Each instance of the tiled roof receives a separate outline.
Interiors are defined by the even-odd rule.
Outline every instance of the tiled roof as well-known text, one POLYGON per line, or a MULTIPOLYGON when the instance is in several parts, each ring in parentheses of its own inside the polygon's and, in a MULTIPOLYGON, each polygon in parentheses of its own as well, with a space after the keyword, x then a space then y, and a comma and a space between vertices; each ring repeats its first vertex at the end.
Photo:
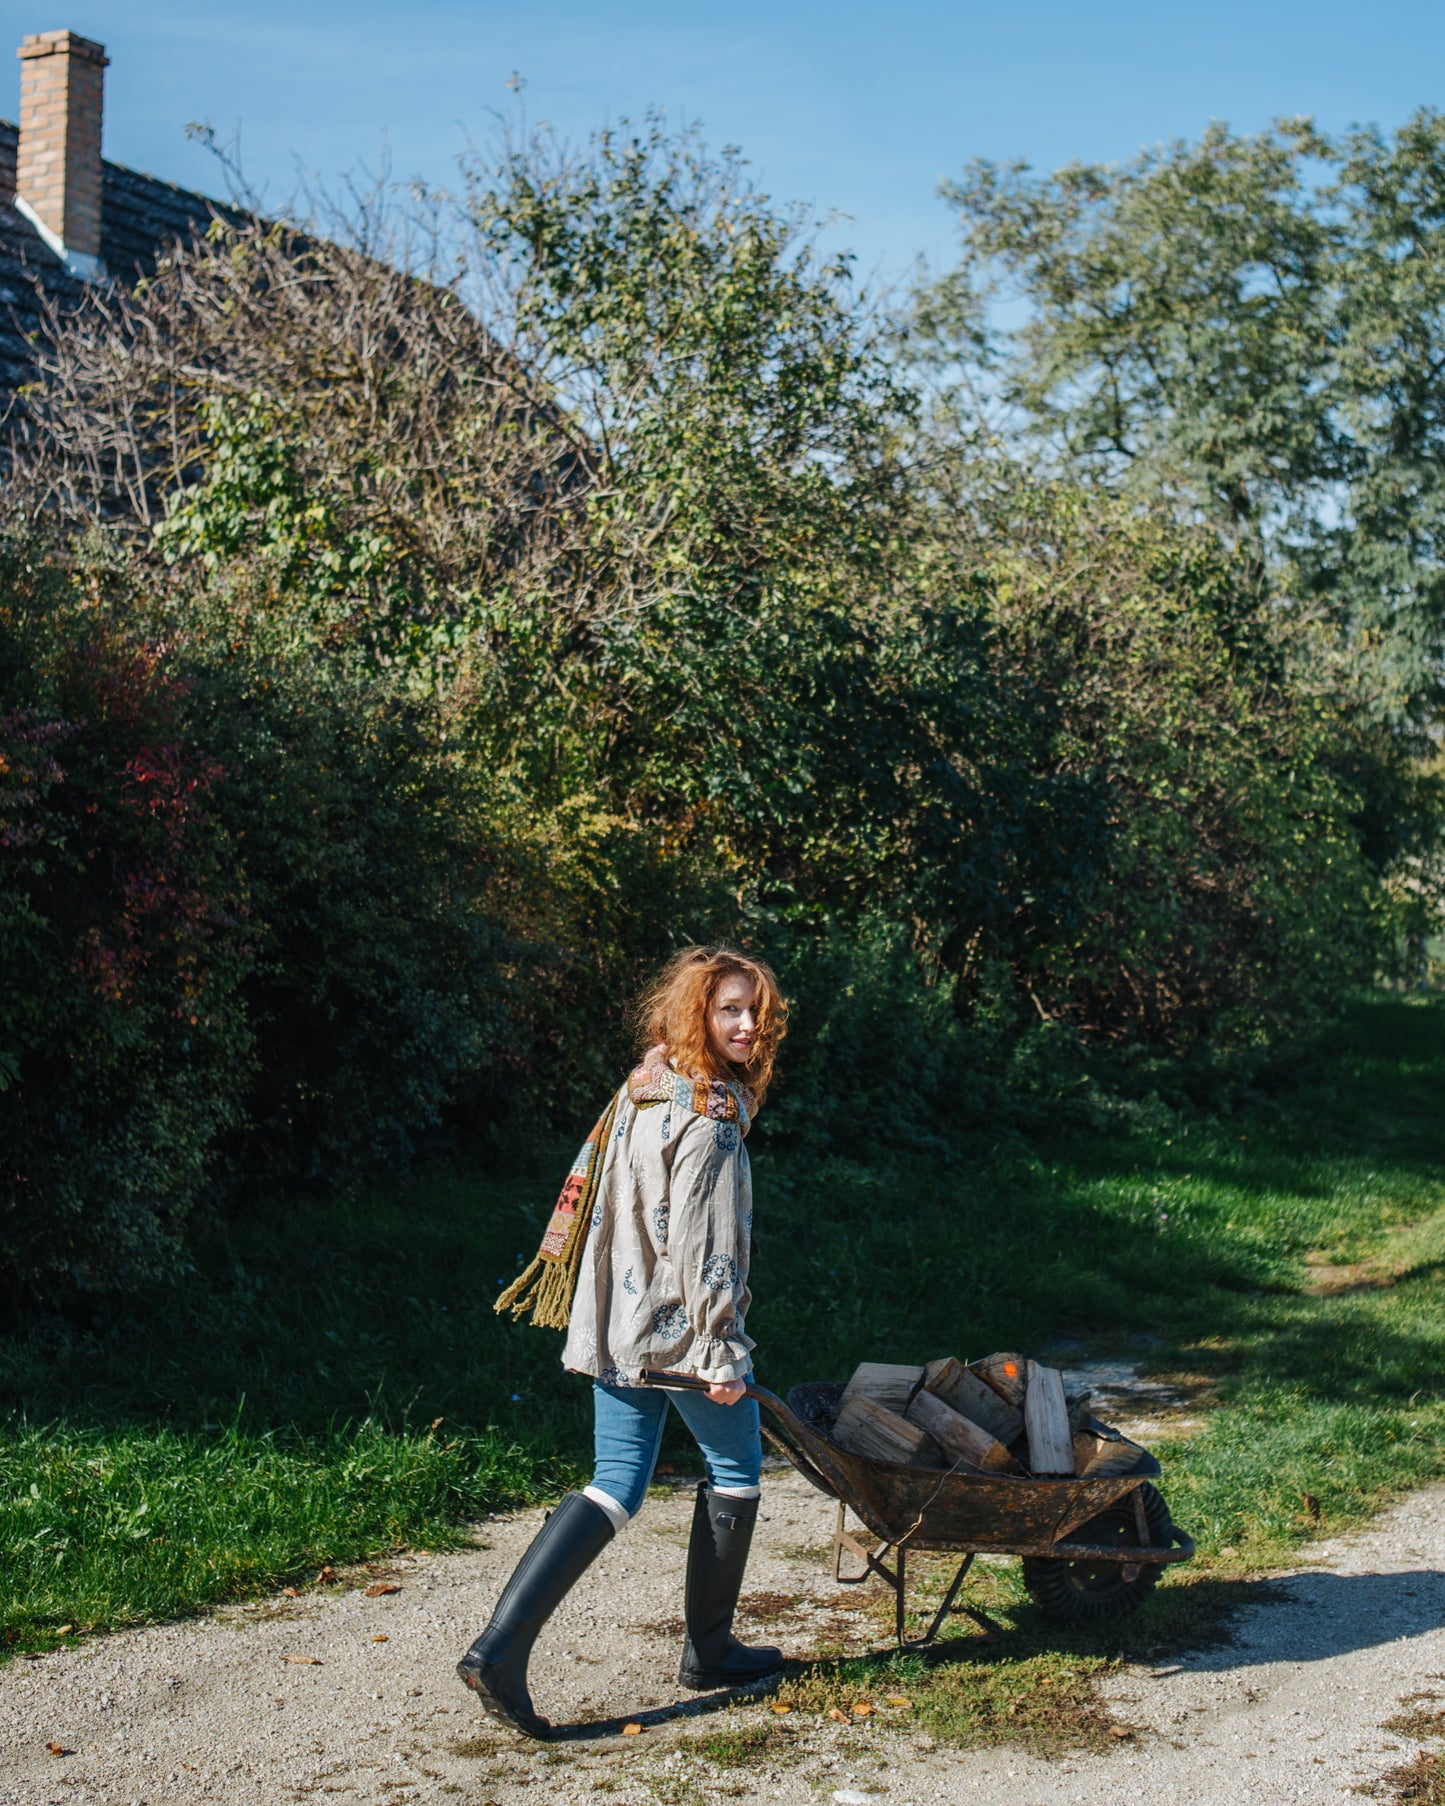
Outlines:
MULTIPOLYGON (((50 298, 63 305, 78 299, 84 290, 14 204, 18 127, 0 119, 0 415, 16 389, 33 375, 33 352, 29 341, 43 330, 43 316, 35 288, 37 276, 50 298)), ((123 281, 148 273, 167 246, 207 227, 214 215, 237 220, 242 217, 235 208, 105 160, 102 165, 102 218, 101 261, 109 274, 123 281)))

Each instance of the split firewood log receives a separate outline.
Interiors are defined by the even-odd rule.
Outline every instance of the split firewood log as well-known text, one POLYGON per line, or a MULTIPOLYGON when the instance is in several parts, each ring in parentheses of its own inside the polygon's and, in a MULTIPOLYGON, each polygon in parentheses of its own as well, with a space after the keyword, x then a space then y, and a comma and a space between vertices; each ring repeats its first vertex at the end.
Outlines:
POLYGON ((923 1389, 916 1394, 907 1412, 908 1421, 929 1434, 942 1449, 946 1460, 952 1464, 963 1463, 969 1468, 981 1472, 1017 1472, 1017 1466, 1006 1447, 969 1419, 951 1408, 931 1391, 923 1389))
POLYGON ((1066 1390, 1065 1397, 1068 1420, 1072 1431, 1077 1433, 1085 1428, 1091 1413, 1092 1393, 1089 1389, 1066 1390))
POLYGON ((1073 1442, 1076 1472, 1080 1478, 1101 1478, 1132 1471, 1144 1452, 1143 1448, 1112 1428, 1091 1417, 1084 1428, 1074 1433, 1073 1442))
POLYGON ((1016 1408, 1023 1408, 1027 1381, 1025 1356, 1015 1353, 998 1353, 970 1363, 970 1370, 981 1378, 1008 1403, 1016 1408))
POLYGON ((951 1356, 929 1364, 925 1371, 924 1387, 953 1411, 979 1427, 998 1443, 1006 1446, 1014 1441, 1023 1429, 1023 1413, 1008 1402, 972 1369, 951 1356))
POLYGON ((840 1446, 864 1457, 922 1467, 947 1466, 933 1437, 908 1419, 878 1403, 864 1391, 854 1391, 842 1400, 831 1434, 832 1440, 840 1446))
POLYGON ((923 1382, 925 1369, 921 1366, 870 1362, 859 1364, 845 1390, 840 1409, 856 1394, 864 1394, 885 1408, 903 1416, 914 1394, 923 1382))
POLYGON ((1029 1359, 1027 1366, 1024 1412, 1029 1452, 1029 1467, 1035 1475, 1060 1476, 1075 1474, 1074 1454, 1061 1373, 1029 1359))

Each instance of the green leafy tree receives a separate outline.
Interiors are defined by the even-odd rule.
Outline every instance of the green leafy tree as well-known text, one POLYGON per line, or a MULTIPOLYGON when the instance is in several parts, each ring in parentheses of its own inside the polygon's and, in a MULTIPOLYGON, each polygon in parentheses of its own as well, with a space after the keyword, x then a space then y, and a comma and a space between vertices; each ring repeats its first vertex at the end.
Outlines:
POLYGON ((1027 317, 1017 332, 989 345, 998 393, 1066 464, 1210 521, 1233 541, 1268 551, 1281 593, 1322 610, 1336 623, 1357 692, 1377 714, 1416 722, 1435 708, 1445 616, 1441 418, 1445 352, 1445 118, 1423 110, 1391 139, 1371 130, 1332 140, 1299 119, 1247 138, 1214 125, 1197 144, 1174 143, 1121 166, 1071 166, 1047 177, 978 162, 944 192, 957 208, 965 250, 961 267, 922 301, 918 324, 930 356, 977 356, 979 308, 1004 285, 1024 302, 1027 317))

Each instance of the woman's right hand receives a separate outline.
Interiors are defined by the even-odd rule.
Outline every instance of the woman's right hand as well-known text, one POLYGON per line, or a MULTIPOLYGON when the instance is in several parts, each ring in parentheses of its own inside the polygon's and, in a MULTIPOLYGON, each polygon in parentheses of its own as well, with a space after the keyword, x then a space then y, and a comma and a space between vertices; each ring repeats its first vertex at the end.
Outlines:
POLYGON ((708 1386, 707 1397, 714 1402, 730 1406, 736 1404, 744 1397, 746 1390, 746 1382, 739 1379, 725 1382, 717 1382, 708 1386))

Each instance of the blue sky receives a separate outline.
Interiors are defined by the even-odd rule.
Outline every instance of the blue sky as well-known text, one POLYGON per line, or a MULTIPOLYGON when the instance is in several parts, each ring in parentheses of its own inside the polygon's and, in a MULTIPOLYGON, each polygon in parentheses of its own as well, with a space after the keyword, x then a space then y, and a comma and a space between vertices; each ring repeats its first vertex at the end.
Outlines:
MULTIPOLYGON (((447 182, 468 136, 486 138, 491 112, 513 106, 506 80, 520 71, 529 113, 576 135, 654 104, 700 122, 712 143, 739 143, 772 193, 850 216, 829 238, 852 246, 864 268, 900 274, 919 250, 940 266, 950 257, 950 220, 934 189, 973 155, 1053 167, 1071 159, 1120 160, 1161 139, 1195 135, 1214 117, 1252 131, 1282 113, 1313 113, 1328 129, 1371 120, 1392 127, 1420 105, 1445 103, 1445 6, 1438 1, 1216 0, 1208 7, 1167 4, 929 4, 896 0, 886 8, 839 0, 734 0, 729 6, 633 0, 412 1, 405 7, 366 0, 230 0, 0 0, 12 46, 27 32, 68 26, 108 46, 106 156, 212 193, 220 186, 214 165, 183 136, 187 120, 211 121, 225 138, 239 123, 247 175, 276 201, 292 191, 297 163, 329 179, 388 150, 394 174, 447 182)), ((18 104, 18 64, 8 59, 0 115, 14 118, 18 104)))

